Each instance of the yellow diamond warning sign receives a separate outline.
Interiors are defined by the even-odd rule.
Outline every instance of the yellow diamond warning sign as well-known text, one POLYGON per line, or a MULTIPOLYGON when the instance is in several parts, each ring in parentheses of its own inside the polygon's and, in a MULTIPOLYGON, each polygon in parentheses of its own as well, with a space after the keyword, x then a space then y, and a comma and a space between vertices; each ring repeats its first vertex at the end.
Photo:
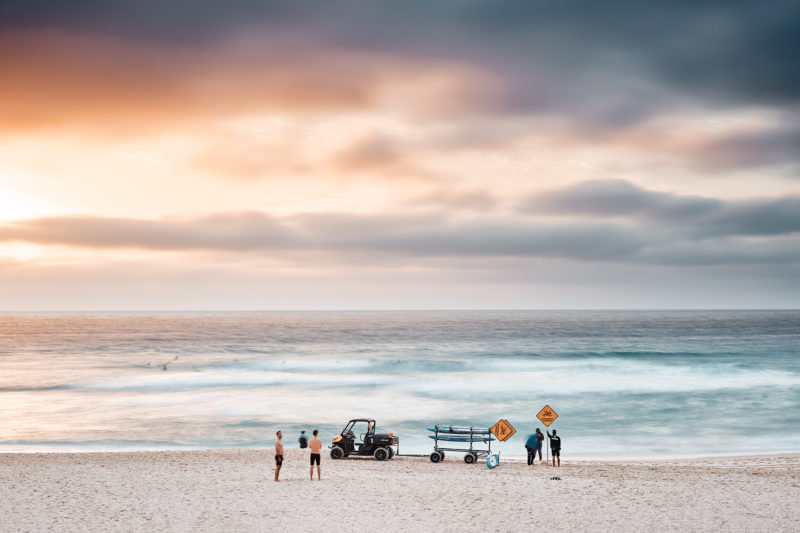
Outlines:
POLYGON ((516 433, 515 429, 506 419, 500 419, 491 429, 490 427, 490 432, 500 441, 505 441, 509 439, 512 435, 516 433))
POLYGON ((537 414, 537 418, 546 426, 549 427, 552 423, 559 416, 548 404, 537 414))

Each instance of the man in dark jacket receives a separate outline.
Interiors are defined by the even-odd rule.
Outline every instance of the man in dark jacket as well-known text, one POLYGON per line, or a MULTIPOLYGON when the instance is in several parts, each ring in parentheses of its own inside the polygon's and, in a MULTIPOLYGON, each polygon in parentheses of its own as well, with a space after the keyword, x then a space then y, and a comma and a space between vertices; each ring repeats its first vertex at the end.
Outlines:
POLYGON ((540 439, 536 433, 529 435, 525 443, 525 447, 527 451, 527 465, 533 465, 535 461, 535 454, 539 446, 540 439))
POLYGON ((547 435, 550 439, 550 446, 552 454, 553 462, 553 466, 556 466, 556 458, 558 458, 558 465, 560 468, 560 459, 561 439, 557 435, 557 430, 554 429, 552 435, 547 430, 547 435))

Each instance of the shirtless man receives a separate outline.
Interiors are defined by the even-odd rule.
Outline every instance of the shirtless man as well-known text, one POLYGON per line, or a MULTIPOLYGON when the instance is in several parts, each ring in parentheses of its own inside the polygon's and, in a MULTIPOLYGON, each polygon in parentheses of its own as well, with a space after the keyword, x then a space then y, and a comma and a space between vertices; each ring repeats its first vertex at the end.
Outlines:
POLYGON ((313 467, 316 462, 317 468, 318 480, 321 480, 320 465, 322 442, 318 437, 318 430, 313 430, 313 438, 310 440, 308 445, 310 449, 310 480, 313 481, 313 467))
POLYGON ((275 458, 276 464, 274 481, 279 483, 279 474, 283 461, 283 453, 284 453, 282 441, 282 435, 281 431, 277 431, 276 434, 277 438, 275 442, 275 458))

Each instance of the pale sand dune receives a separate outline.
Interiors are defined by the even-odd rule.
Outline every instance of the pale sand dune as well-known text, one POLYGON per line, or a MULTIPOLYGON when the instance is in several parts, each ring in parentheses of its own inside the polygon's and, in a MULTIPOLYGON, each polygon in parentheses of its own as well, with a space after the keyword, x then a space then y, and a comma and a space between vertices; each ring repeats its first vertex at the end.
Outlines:
POLYGON ((514 531, 546 526, 551 531, 800 531, 800 456, 782 456, 638 462, 570 462, 568 456, 560 469, 539 465, 530 467, 519 461, 503 461, 496 470, 488 470, 483 463, 467 465, 454 455, 436 466, 424 458, 398 458, 382 463, 371 460, 332 461, 323 456, 323 482, 309 482, 307 455, 299 450, 288 450, 281 483, 273 483, 273 453, 267 450, 219 450, 211 451, 65 454, 0 454, 0 531, 275 531, 364 532, 378 527, 385 531, 514 531), (562 481, 548 479, 557 474, 562 481))

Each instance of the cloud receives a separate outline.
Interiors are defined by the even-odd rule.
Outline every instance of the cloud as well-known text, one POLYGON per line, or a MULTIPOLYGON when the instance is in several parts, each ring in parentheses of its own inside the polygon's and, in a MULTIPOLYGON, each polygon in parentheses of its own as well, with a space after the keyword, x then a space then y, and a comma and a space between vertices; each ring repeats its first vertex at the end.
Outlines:
POLYGON ((417 256, 524 256, 569 257, 585 259, 611 259, 632 254, 642 244, 641 237, 613 225, 581 224, 528 224, 453 222, 439 215, 415 216, 363 216, 340 214, 308 214, 276 219, 256 213, 241 213, 204 217, 193 220, 146 220, 76 216, 39 218, 0 226, 0 241, 93 248, 135 248, 151 250, 216 250, 220 251, 323 250, 345 253, 406 254, 417 256))
MULTIPOLYGON (((142 0, 133 4, 85 1, 71 2, 68 7, 34 0, 18 3, 4 13, 2 27, 5 31, 35 31, 50 28, 71 32, 120 37, 141 42, 155 42, 165 46, 203 49, 229 40, 233 34, 300 35, 304 47, 375 50, 381 55, 426 58, 438 61, 467 62, 491 70, 508 83, 505 101, 495 103, 530 110, 556 106, 559 112, 570 111, 620 124, 656 110, 653 104, 665 105, 686 98, 712 103, 785 105, 800 100, 800 73, 794 52, 800 45, 795 22, 800 16, 800 5, 793 0, 774 0, 767 6, 758 0, 706 1, 694 2, 690 11, 680 4, 662 3, 525 0, 481 0, 466 2, 429 2, 413 0, 390 6, 350 1, 319 2, 301 1, 292 2, 237 0, 199 5, 191 0, 175 0, 168 5, 154 0, 142 0)), ((294 56, 291 47, 280 50, 294 56)))
POLYGON ((469 65, 421 59, 410 60, 402 55, 329 47, 284 34, 244 36, 214 45, 179 47, 156 43, 138 43, 115 38, 49 32, 32 33, 12 32, 0 34, 0 69, 9 74, 0 86, 0 130, 13 131, 24 128, 70 125, 92 129, 145 131, 167 127, 176 122, 191 122, 246 114, 275 112, 316 113, 361 111, 371 109, 392 110, 411 113, 462 110, 487 97, 483 94, 490 89, 487 78, 469 65))
POLYGON ((383 134, 375 132, 363 136, 336 156, 335 162, 343 171, 382 171, 402 165, 403 158, 397 148, 397 144, 383 134))
MULTIPOLYGON (((366 263, 393 261, 410 265, 423 263, 431 258, 448 258, 452 261, 509 258, 561 258, 575 261, 675 265, 795 263, 800 259, 798 236, 800 225, 796 198, 743 205, 723 203, 703 213, 691 204, 689 209, 669 195, 641 194, 645 206, 636 206, 629 197, 620 202, 628 215, 634 214, 634 220, 577 220, 563 221, 497 218, 460 219, 431 212, 414 215, 358 215, 339 213, 321 213, 274 217, 255 212, 229 213, 195 218, 145 220, 96 217, 52 217, 19 221, 0 226, 0 241, 106 250, 131 248, 148 251, 201 252, 268 255, 275 260, 295 261, 299 254, 318 253, 318 261, 334 263, 353 261, 366 263), (663 218, 683 213, 674 219, 663 218)), ((611 213, 611 202, 604 207, 611 213)))
POLYGON ((733 170, 754 167, 766 166, 791 165, 794 177, 800 177, 800 157, 800 129, 793 124, 785 126, 769 128, 753 132, 734 132, 705 142, 695 147, 687 153, 701 170, 733 170))
POLYGON ((406 203, 410 206, 448 208, 446 209, 457 210, 461 209, 478 211, 486 213, 494 211, 498 204, 497 199, 486 191, 477 189, 471 189, 461 190, 453 188, 441 188, 411 199, 406 203))
POLYGON ((136 248, 154 250, 177 250, 200 249, 239 250, 291 248, 295 237, 286 226, 263 214, 249 212, 245 213, 214 215, 195 219, 149 220, 92 216, 76 216, 46 217, 6 224, 0 227, 0 241, 93 248, 136 248))
POLYGON ((635 215, 657 218, 678 218, 703 214, 721 205, 721 201, 701 197, 681 196, 664 193, 649 191, 624 180, 602 180, 582 182, 572 186, 533 195, 521 204, 521 210, 530 214, 543 213, 562 215, 586 215, 608 217, 635 215))
POLYGON ((728 201, 709 198, 650 191, 623 180, 584 181, 572 186, 533 195, 521 203, 520 208, 523 213, 568 216, 591 216, 607 218, 628 217, 642 221, 659 224, 666 228, 681 228, 685 235, 694 239, 737 235, 742 236, 760 236, 779 235, 800 232, 800 195, 790 195, 777 198, 728 201))
MULTIPOLYGON (((15 4, 4 13, 0 27, 0 69, 11 74, 0 85, 0 130, 71 124, 89 129, 137 131, 168 127, 174 121, 194 122, 253 113, 349 113, 367 110, 398 111, 410 117, 459 125, 449 136, 455 143, 488 145, 509 135, 496 124, 513 117, 531 129, 536 119, 556 120, 599 136, 636 129, 647 122, 678 113, 704 116, 731 109, 769 109, 785 115, 787 125, 796 123, 800 91, 800 70, 794 52, 800 45, 794 21, 800 18, 800 5, 793 0, 720 2, 698 1, 690 11, 677 4, 659 3, 519 0, 436 3, 413 0, 390 6, 356 2, 258 2, 235 0, 228 4, 142 0, 134 5, 88 1, 70 3, 69 9, 37 1, 15 4)), ((682 158, 701 171, 719 171, 779 164, 798 170, 799 137, 795 126, 757 132, 737 131, 698 143, 661 144, 660 151, 682 158)), ((371 165, 397 153, 375 137, 341 156, 341 164, 371 165)), ((233 156, 219 166, 248 175, 265 175, 276 169, 251 159, 238 166, 233 156)))

